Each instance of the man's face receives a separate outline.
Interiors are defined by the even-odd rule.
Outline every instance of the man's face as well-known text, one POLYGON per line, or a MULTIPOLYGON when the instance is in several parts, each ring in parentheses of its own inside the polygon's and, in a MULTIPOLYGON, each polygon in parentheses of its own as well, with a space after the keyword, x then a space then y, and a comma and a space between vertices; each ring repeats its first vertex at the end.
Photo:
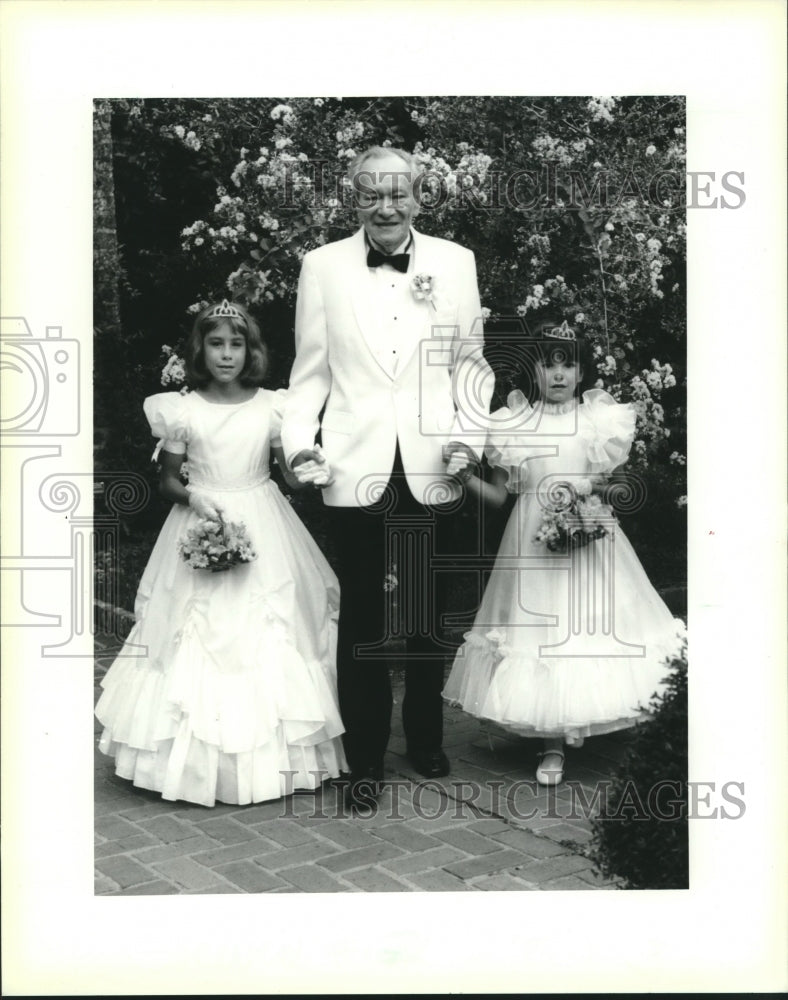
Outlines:
POLYGON ((407 237, 411 223, 418 210, 418 205, 413 192, 413 179, 405 162, 395 154, 366 161, 354 179, 354 191, 357 214, 372 244, 387 253, 393 252, 407 237))

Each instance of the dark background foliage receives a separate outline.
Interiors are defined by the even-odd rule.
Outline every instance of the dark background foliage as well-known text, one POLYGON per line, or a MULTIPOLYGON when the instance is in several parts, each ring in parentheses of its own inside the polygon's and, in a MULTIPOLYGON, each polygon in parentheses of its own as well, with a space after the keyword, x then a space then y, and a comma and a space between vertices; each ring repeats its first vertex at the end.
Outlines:
POLYGON ((689 889, 688 800, 687 662, 685 658, 677 658, 666 665, 667 686, 664 694, 653 702, 655 715, 648 723, 637 728, 623 764, 618 768, 604 816, 594 819, 591 856, 606 875, 624 877, 628 889, 689 889), (658 781, 671 783, 658 793, 654 791, 658 781))

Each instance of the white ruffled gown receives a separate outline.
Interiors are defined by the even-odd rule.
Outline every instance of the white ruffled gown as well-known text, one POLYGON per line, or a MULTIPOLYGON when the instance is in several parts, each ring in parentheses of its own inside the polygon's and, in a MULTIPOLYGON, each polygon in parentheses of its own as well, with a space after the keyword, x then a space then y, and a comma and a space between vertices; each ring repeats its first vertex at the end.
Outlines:
POLYGON ((493 414, 486 453, 491 464, 509 472, 508 490, 519 495, 509 519, 475 622, 457 653, 443 695, 447 701, 522 736, 554 738, 583 737, 628 728, 646 716, 649 703, 670 671, 665 659, 680 650, 684 628, 655 591, 620 526, 613 527, 610 535, 566 554, 552 552, 534 538, 542 521, 542 501, 555 483, 577 481, 591 474, 611 472, 626 460, 635 434, 635 412, 630 405, 616 403, 609 394, 597 388, 584 393, 582 403, 529 405, 520 392, 511 394, 508 406, 493 414))
POLYGON ((341 738, 343 730, 337 703, 335 655, 339 592, 338 581, 314 540, 269 476, 269 447, 279 434, 283 393, 260 389, 250 400, 236 404, 213 403, 196 394, 160 393, 145 400, 144 409, 154 434, 163 439, 165 450, 188 454, 190 482, 223 504, 228 519, 245 523, 257 560, 217 573, 189 567, 178 551, 178 542, 199 519, 189 506, 175 504, 166 519, 142 577, 135 603, 136 623, 102 683, 96 714, 104 728, 98 747, 115 758, 117 774, 170 800, 182 799, 209 806, 218 801, 242 805, 277 798, 296 789, 313 789, 346 767, 341 738))

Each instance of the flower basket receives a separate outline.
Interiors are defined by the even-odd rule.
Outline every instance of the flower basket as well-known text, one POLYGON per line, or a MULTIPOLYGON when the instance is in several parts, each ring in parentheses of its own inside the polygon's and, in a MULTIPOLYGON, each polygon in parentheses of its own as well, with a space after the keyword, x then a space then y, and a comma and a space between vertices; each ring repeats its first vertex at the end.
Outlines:
POLYGON ((550 552, 566 553, 585 546, 610 533, 610 527, 617 521, 612 507, 603 501, 601 494, 593 490, 589 480, 580 480, 576 484, 562 483, 551 489, 552 497, 545 502, 540 526, 534 538, 535 543, 544 543, 550 552))
POLYGON ((227 571, 235 566, 252 561, 258 557, 248 536, 246 526, 241 522, 229 522, 220 517, 216 519, 200 519, 196 525, 188 530, 185 537, 179 541, 179 550, 183 559, 194 569, 205 569, 213 573, 227 571))

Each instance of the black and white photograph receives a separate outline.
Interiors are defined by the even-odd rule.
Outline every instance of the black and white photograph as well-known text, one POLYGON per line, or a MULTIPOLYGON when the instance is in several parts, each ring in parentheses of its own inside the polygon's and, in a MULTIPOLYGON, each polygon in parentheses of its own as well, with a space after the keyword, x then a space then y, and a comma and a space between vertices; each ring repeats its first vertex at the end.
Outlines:
POLYGON ((784 981, 785 804, 784 637, 779 630, 785 528, 779 500, 784 436, 784 195, 784 45, 778 4, 720 6, 719 45, 759 71, 736 88, 716 60, 697 61, 708 3, 646 5, 639 13, 605 3, 464 5, 451 17, 456 49, 445 48, 449 5, 228 3, 73 3, 71 19, 56 4, 3 3, 5 75, 4 197, 2 347, 3 587, 6 903, 15 925, 3 935, 8 995, 162 993, 486 992, 779 989, 784 981), (79 35, 95 60, 58 81, 54 70, 79 35), (32 80, 22 52, 50 69, 32 80), (759 917, 736 952, 756 897, 759 917))
POLYGON ((689 887, 687 829, 685 100, 681 97, 286 98, 96 102, 94 381, 97 501, 120 525, 97 554, 98 754, 96 796, 96 891, 101 894, 159 893, 648 889, 689 887), (135 482, 141 503, 127 512, 135 482))

